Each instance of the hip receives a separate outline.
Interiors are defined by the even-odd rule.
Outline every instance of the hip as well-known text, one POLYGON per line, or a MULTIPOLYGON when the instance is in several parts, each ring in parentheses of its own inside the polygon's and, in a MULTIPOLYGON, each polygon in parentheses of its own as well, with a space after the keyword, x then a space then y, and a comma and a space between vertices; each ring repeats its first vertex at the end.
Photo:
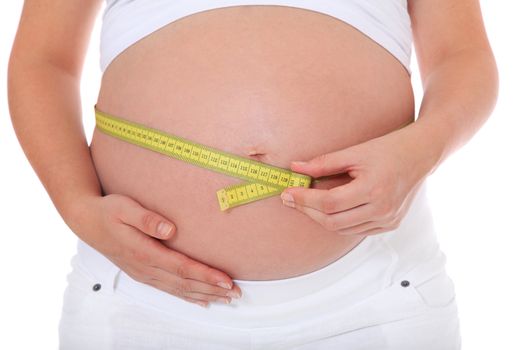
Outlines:
MULTIPOLYGON (((426 189, 423 185, 398 229, 382 234, 367 237, 362 243, 332 263, 314 272, 291 278, 264 281, 234 280, 242 290, 242 299, 233 299, 231 304, 212 304, 207 308, 202 308, 149 286, 135 281, 93 249, 79 241, 79 253, 72 260, 73 270, 68 277, 69 283, 64 296, 64 306, 61 324, 65 335, 68 327, 80 327, 81 331, 69 329, 69 334, 86 331, 81 325, 87 321, 81 315, 95 307, 101 312, 95 316, 108 323, 99 332, 112 339, 131 322, 133 330, 148 328, 152 324, 160 324, 159 328, 168 327, 165 332, 154 328, 150 336, 158 336, 163 339, 192 339, 189 343, 206 342, 242 341, 267 347, 288 349, 291 345, 313 344, 323 339, 345 336, 338 340, 346 344, 359 338, 363 328, 375 332, 375 346, 362 349, 398 349, 385 345, 399 343, 399 348, 418 348, 401 345, 407 339, 400 332, 412 332, 411 328, 428 329, 418 334, 418 346, 425 343, 432 349, 436 326, 440 324, 448 335, 441 340, 460 344, 454 286, 445 269, 446 258, 437 243, 426 201, 426 189), (91 287, 98 282, 103 287, 95 292, 91 287), (74 298, 82 298, 87 304, 75 302, 74 298)), ((440 347, 440 349, 455 349, 458 347, 440 347)))
MULTIPOLYGON (((369 283, 365 283, 366 278, 351 281, 343 279, 319 292, 296 298, 292 301, 248 307, 239 305, 235 308, 221 307, 205 309, 198 307, 186 308, 180 303, 161 305, 163 298, 152 304, 120 292, 118 286, 114 293, 109 291, 93 291, 92 285, 96 280, 78 266, 68 277, 69 283, 64 295, 64 303, 59 327, 60 349, 158 349, 162 348, 179 349, 287 349, 303 350, 324 349, 399 350, 403 349, 458 350, 461 345, 458 315, 453 286, 445 271, 431 273, 428 267, 405 276, 406 280, 399 281, 369 294, 373 289, 369 283), (358 292, 351 286, 364 285, 364 291, 358 292)), ((276 288, 270 295, 283 292, 283 288, 276 288)), ((289 292, 293 290, 293 284, 288 284, 289 292)))

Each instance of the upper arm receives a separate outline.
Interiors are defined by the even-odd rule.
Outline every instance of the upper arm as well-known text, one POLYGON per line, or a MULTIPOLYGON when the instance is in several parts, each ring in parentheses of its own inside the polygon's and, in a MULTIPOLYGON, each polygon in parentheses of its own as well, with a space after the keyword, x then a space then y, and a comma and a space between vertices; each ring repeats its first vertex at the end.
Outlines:
POLYGON ((422 79, 424 81, 430 72, 449 56, 466 49, 486 50, 491 51, 490 45, 487 37, 482 17, 479 0, 408 0, 408 9, 412 23, 414 46, 422 79))
POLYGON ((19 63, 26 63, 33 64, 43 62, 51 63, 65 70, 78 77, 80 76, 92 29, 102 0, 25 0, 11 53, 10 66, 19 63))

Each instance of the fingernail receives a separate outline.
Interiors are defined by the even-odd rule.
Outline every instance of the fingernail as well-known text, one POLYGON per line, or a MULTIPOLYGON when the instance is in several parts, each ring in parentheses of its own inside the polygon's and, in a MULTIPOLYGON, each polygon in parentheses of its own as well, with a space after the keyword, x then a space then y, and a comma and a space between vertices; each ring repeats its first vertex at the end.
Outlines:
POLYGON ((157 229, 157 233, 160 235, 165 237, 169 235, 173 228, 173 225, 164 222, 160 222, 158 225, 157 229))
POLYGON ((231 300, 227 298, 219 298, 219 302, 220 301, 226 304, 230 304, 231 300))
POLYGON ((197 304, 205 308, 207 308, 207 306, 208 304, 204 302, 199 302, 201 301, 197 302, 197 304))
POLYGON ((294 200, 293 196, 291 194, 284 192, 282 192, 280 198, 284 201, 288 201, 293 202, 294 200))
POLYGON ((217 285, 223 288, 230 289, 233 287, 229 284, 224 282, 218 282, 217 285))

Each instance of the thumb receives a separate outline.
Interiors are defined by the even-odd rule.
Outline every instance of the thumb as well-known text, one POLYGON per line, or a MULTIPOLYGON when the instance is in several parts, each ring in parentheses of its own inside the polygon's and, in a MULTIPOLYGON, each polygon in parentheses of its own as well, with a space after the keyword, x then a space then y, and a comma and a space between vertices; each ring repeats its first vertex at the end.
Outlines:
POLYGON ((150 236, 161 239, 167 239, 172 237, 176 230, 175 225, 162 216, 141 206, 140 204, 133 202, 126 205, 121 208, 121 220, 125 223, 130 225, 145 233, 150 236))
POLYGON ((349 171, 352 163, 351 152, 349 148, 344 149, 329 153, 319 155, 307 161, 291 161, 291 170, 294 171, 312 176, 314 178, 331 175, 338 174, 349 171))

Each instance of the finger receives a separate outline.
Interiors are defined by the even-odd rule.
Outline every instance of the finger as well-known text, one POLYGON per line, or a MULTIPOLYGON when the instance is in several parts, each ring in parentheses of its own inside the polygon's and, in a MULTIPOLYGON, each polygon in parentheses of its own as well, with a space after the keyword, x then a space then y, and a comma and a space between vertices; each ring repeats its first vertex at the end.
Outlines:
POLYGON ((354 163, 352 148, 347 148, 328 153, 319 155, 307 161, 302 162, 298 161, 291 161, 291 170, 310 175, 314 177, 318 177, 336 174, 348 171, 354 163))
POLYGON ((192 303, 198 304, 199 305, 205 308, 207 308, 209 304, 209 302, 196 299, 195 299, 188 297, 182 297, 183 299, 192 303))
POLYGON ((181 278, 171 273, 169 273, 159 268, 155 268, 151 273, 152 277, 173 288, 186 291, 188 293, 195 293, 195 295, 185 294, 194 297, 204 299, 201 295, 208 295, 210 300, 216 300, 212 297, 225 297, 238 298, 242 295, 240 288, 236 284, 232 289, 228 289, 191 279, 187 279, 181 278))
POLYGON ((359 224, 370 221, 373 210, 371 205, 367 204, 362 206, 357 207, 350 210, 334 214, 326 214, 321 211, 297 204, 296 209, 307 215, 322 226, 329 231, 338 231, 350 226, 359 224))
POLYGON ((359 226, 368 223, 373 223, 377 224, 379 218, 375 214, 374 206, 370 204, 365 204, 360 206, 344 211, 338 213, 332 214, 327 215, 327 217, 323 219, 325 224, 334 231, 341 231, 350 228, 359 226))
POLYGON ((369 202, 369 192, 362 180, 356 179, 354 181, 328 189, 320 189, 293 187, 287 188, 281 193, 281 199, 289 201, 291 198, 294 203, 320 211, 327 214, 336 213, 354 208, 369 202), (287 197, 287 194, 292 197, 287 197))
POLYGON ((162 247, 162 253, 157 256, 157 264, 156 266, 170 273, 177 275, 178 277, 191 279, 222 287, 226 289, 232 289, 233 285, 233 282, 229 276, 223 272, 201 263, 190 258, 185 255, 166 247, 160 243, 159 243, 162 247))
POLYGON ((152 279, 157 285, 162 286, 163 290, 173 295, 181 297, 188 297, 193 299, 200 300, 208 302, 212 302, 231 303, 231 297, 225 296, 219 296, 214 294, 210 294, 202 293, 176 287, 162 280, 152 279))
POLYGON ((338 231, 339 234, 344 235, 368 235, 378 233, 385 232, 389 229, 383 226, 382 226, 380 222, 376 221, 371 221, 343 229, 338 231))
POLYGON ((134 245, 139 247, 138 249, 134 247, 130 248, 131 258, 134 262, 151 267, 156 267, 182 278, 188 278, 201 281, 227 289, 232 289, 234 283, 229 276, 222 271, 214 269, 172 249, 167 247, 159 241, 153 239, 134 228, 130 227, 133 232, 137 233, 136 238, 134 245))
POLYGON ((171 294, 176 295, 183 297, 187 297, 208 302, 217 302, 221 303, 230 304, 232 300, 232 297, 226 295, 220 296, 222 295, 203 293, 186 289, 180 289, 175 287, 171 284, 167 284, 166 282, 157 280, 159 284, 163 285, 163 288, 171 294))
POLYGON ((145 233, 153 237, 161 239, 167 239, 173 236, 176 230, 175 225, 162 216, 141 206, 141 205, 135 202, 131 202, 120 209, 120 219, 125 223, 132 226, 145 233))
POLYGON ((360 233, 355 234, 355 235, 360 236, 368 236, 377 234, 382 233, 388 232, 389 230, 383 227, 377 227, 379 228, 375 228, 368 230, 366 230, 360 233))
MULTIPOLYGON (((135 266, 131 265, 126 265, 124 272, 137 282, 150 285, 157 289, 178 297, 185 299, 191 302, 197 302, 202 306, 206 306, 208 301, 218 299, 205 294, 200 296, 196 294, 192 294, 187 291, 185 283, 172 283, 166 282, 166 277, 162 276, 159 280, 159 271, 163 271, 161 269, 153 267, 145 267, 142 265, 135 264, 135 266)), ((179 280, 183 281, 185 280, 181 279, 179 280)))
POLYGON ((185 300, 189 302, 197 304, 203 307, 207 307, 209 303, 209 301, 203 299, 195 298, 183 295, 179 292, 172 289, 166 285, 157 280, 156 280, 151 279, 147 284, 157 289, 165 292, 172 295, 185 300))
MULTIPOLYGON (((164 276, 159 277, 159 271, 163 271, 161 269, 153 267, 147 267, 135 264, 135 266, 131 265, 126 266, 125 272, 134 280, 141 283, 150 285, 160 290, 180 298, 186 298, 193 299, 192 302, 197 301, 206 302, 213 298, 206 296, 203 298, 196 295, 191 295, 188 292, 186 283, 172 283, 166 282, 166 277, 164 276)), ((180 279, 181 282, 186 280, 180 279)))

